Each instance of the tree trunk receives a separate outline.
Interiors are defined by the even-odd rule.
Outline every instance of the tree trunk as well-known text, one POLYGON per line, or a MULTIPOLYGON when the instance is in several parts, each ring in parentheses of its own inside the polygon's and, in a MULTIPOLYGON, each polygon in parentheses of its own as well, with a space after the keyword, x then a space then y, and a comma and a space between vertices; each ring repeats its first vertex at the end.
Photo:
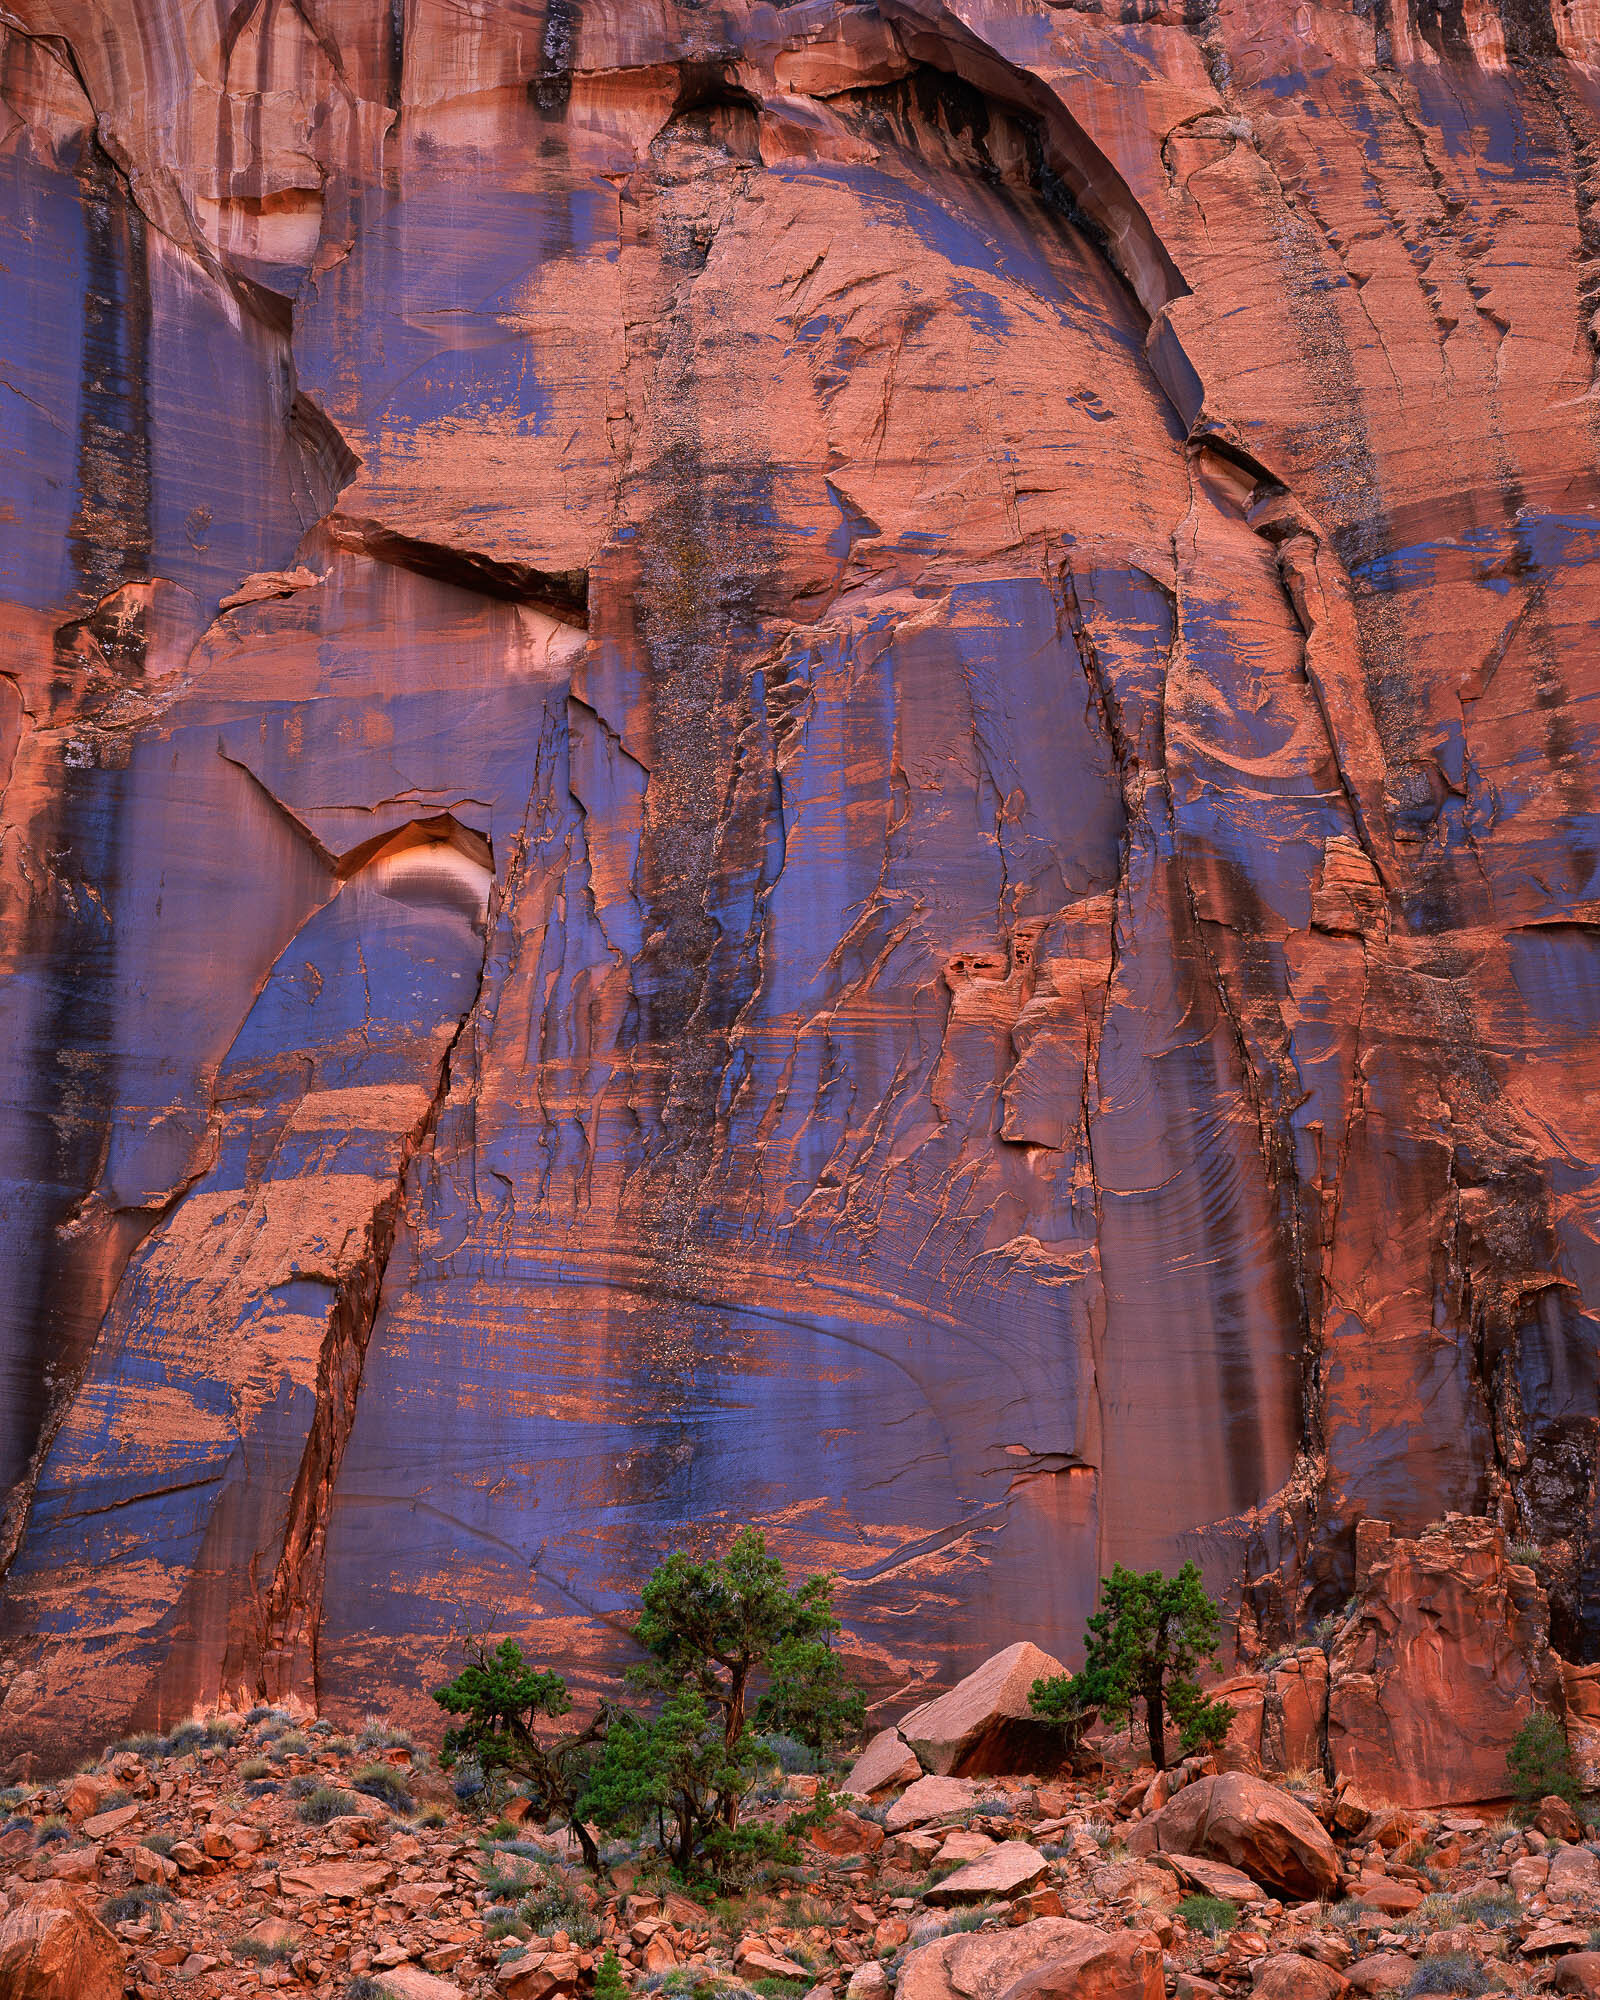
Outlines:
POLYGON ((588 1828, 575 1813, 570 1820, 572 1830, 577 1837, 585 1866, 598 1878, 602 1871, 599 1850, 588 1828))
POLYGON ((1162 1680, 1158 1679, 1146 1686, 1143 1692, 1146 1708, 1147 1733, 1152 1760, 1157 1772, 1166 1770, 1165 1745, 1165 1720, 1162 1680))
POLYGON ((746 1695, 749 1670, 747 1664, 730 1668, 730 1688, 725 1719, 725 1747, 731 1752, 744 1728, 746 1695))

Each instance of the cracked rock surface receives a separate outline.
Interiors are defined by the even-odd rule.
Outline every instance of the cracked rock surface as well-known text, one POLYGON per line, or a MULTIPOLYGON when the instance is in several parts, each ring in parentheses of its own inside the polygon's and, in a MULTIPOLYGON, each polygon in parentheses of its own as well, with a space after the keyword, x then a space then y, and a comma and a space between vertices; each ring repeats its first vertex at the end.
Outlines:
POLYGON ((10 0, 0 12, 0 633, 0 1231, 0 1750, 65 1749, 226 1697, 418 1705, 464 1615, 491 1611, 594 1689, 617 1668, 621 1608, 669 1546, 752 1519, 792 1565, 836 1568, 856 1664, 883 1687, 929 1689, 1021 1633, 1069 1661, 1102 1570, 1196 1559, 1262 1648, 1349 1597, 1363 1517, 1410 1536, 1454 1510, 1535 1545, 1562 1656, 1595 1656, 1599 1103, 1594 812, 1600 44, 1590 10, 1558 0, 1108 7, 1041 0, 256 1, 10 0))

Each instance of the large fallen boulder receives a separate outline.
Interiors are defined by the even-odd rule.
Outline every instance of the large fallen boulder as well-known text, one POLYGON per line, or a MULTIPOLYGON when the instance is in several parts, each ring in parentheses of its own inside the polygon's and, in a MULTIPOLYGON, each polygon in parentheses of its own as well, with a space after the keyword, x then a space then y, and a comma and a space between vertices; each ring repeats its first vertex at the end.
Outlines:
POLYGON ((951 1906, 1012 1897, 1036 1885, 1048 1873, 1049 1863, 1045 1856, 1027 1842, 1013 1839, 993 1846, 926 1891, 924 1900, 932 1906, 951 1906))
POLYGON ((1252 1978, 1253 2000, 1342 2000, 1350 1991, 1349 1981, 1336 1970, 1313 1959, 1295 1953, 1281 1952, 1264 1957, 1255 1963, 1252 1978))
POLYGON ((1255 1881, 1300 1899, 1329 1895, 1340 1882, 1340 1867, 1334 1844, 1324 1827, 1306 1808, 1267 1781, 1238 1771, 1198 1779, 1178 1792, 1147 1824, 1143 1839, 1157 1852, 1210 1857, 1237 1869, 1255 1881))
POLYGON ((1400 1538, 1384 1521, 1362 1521, 1356 1532, 1356 1608, 1335 1637, 1330 1664, 1328 1741, 1335 1777, 1352 1780, 1373 1801, 1422 1806, 1496 1798, 1506 1793, 1506 1753, 1533 1705, 1562 1706, 1560 1664, 1548 1647, 1548 1603, 1531 1570, 1509 1562, 1499 1528, 1490 1520, 1452 1515, 1414 1539, 1400 1538))
POLYGON ((879 1732, 866 1746, 856 1760, 842 1787, 846 1793, 869 1799, 898 1786, 912 1783, 922 1775, 922 1768, 916 1756, 896 1729, 891 1728, 879 1732))
POLYGON ((970 1932, 939 1939, 908 1954, 896 1985, 896 2000, 1163 2000, 1161 1948, 1153 1936, 1126 1930, 1108 1933, 1067 1919, 1045 1917, 1004 1931, 970 1932))
POLYGON ((116 1938, 66 1885, 52 1882, 25 1890, 20 1901, 0 1918, 0 2000, 123 2000, 127 1954, 116 1938))
POLYGON ((929 1775, 912 1784, 888 1810, 883 1823, 888 1833, 895 1834, 969 1810, 975 1799, 974 1787, 965 1780, 929 1775))
POLYGON ((899 1733, 928 1773, 965 1776, 1053 1772, 1063 1763, 1061 1733, 1032 1715, 1029 1698, 1035 1680, 1064 1673, 1062 1663, 1029 1642, 1021 1641, 992 1656, 948 1692, 908 1714, 899 1724, 899 1733))

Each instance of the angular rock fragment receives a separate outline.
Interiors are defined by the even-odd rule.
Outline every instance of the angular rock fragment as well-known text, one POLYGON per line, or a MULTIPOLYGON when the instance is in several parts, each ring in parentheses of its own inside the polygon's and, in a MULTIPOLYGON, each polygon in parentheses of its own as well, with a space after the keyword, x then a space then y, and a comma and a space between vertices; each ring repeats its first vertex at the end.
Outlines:
POLYGON ((902 1718, 897 1729, 926 1771, 942 1775, 978 1776, 1016 1772, 1049 1773, 1061 1763, 1061 1734, 1031 1714, 1029 1695, 1035 1681, 1065 1672, 1060 1662, 1031 1643, 1022 1640, 992 1656, 948 1692, 902 1718))
POLYGON ((997 1844, 927 1890, 923 1899, 937 1908, 1011 1897, 1032 1887, 1048 1873, 1049 1863, 1045 1856, 1026 1841, 1011 1840, 997 1844))
POLYGON ((1312 1897, 1329 1895, 1341 1879, 1338 1856, 1330 1836, 1310 1812, 1273 1785, 1244 1773, 1226 1773, 1197 1780, 1180 1791, 1151 1824, 1154 1846, 1164 1852, 1209 1856, 1237 1869, 1255 1881, 1295 1896, 1312 1897))
POLYGON ((122 2000, 127 1953, 115 1937, 67 1887, 47 1883, 24 1890, 18 1902, 0 1917, 0 2000, 122 2000))

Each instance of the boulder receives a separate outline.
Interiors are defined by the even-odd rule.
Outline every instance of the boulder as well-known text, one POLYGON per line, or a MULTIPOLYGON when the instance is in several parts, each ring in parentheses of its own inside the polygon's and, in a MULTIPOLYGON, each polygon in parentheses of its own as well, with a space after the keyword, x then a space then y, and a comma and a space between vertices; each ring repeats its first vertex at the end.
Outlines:
POLYGON ((809 1975, 806 1968, 795 1961, 770 1950, 758 1940, 745 1940, 739 1947, 735 1955, 736 1968, 749 1979, 808 1980, 809 1975))
POLYGON ((407 1963, 387 1969, 382 1974, 381 1983, 393 2000, 465 2000, 463 1989, 454 1982, 426 1972, 416 1965, 407 1963))
POLYGON ((1252 1970, 1252 1994, 1256 2000, 1339 2000, 1350 1991, 1349 1981, 1336 1970, 1314 1959, 1292 1952, 1277 1952, 1257 1960, 1252 1970))
POLYGON ((86 1820, 99 1812, 105 1798, 117 1787, 109 1776, 95 1773, 79 1773, 67 1783, 64 1792, 64 1803, 68 1817, 75 1822, 86 1820))
POLYGON ((22 1899, 0 1918, 0 2000, 123 2000, 127 1954, 116 1938, 64 1884, 50 1883, 24 1890, 22 1899))
POLYGON ((1528 1958, 1551 1957, 1585 1949, 1589 1942, 1588 1929, 1564 1922, 1544 1921, 1539 1923, 1522 1939, 1520 1947, 1521 1955, 1528 1958))
POLYGON ((961 1776, 1054 1771, 1063 1762, 1060 1732, 1031 1715, 1029 1696, 1034 1681, 1065 1672, 1061 1662, 1024 1640, 992 1656, 947 1693, 905 1716, 898 1730, 925 1770, 935 1774, 961 1776))
POLYGON ((871 1740, 857 1759, 842 1787, 845 1792, 869 1799, 900 1785, 911 1784, 922 1775, 922 1766, 896 1729, 883 1730, 871 1740))
POLYGON ((1534 1816, 1534 1827, 1547 1838, 1575 1843, 1582 1839, 1583 1832, 1582 1825, 1571 1805, 1563 1797, 1551 1794, 1542 1799, 1534 1816))
POLYGON ((1567 1954, 1557 1960, 1549 1979, 1549 1986, 1558 1993, 1581 1996, 1581 2000, 1600 2000, 1600 1952, 1586 1950, 1567 1954))
POLYGON ((923 1900, 938 1908, 1008 1897, 1031 1888, 1048 1873, 1049 1863, 1045 1856, 1027 1842, 1015 1840, 1000 1843, 926 1891, 923 1900))
POLYGON ((820 1853, 833 1857, 843 1857, 876 1852, 884 1846, 885 1834, 882 1826, 851 1811, 843 1810, 835 1813, 829 1820, 812 1830, 808 1837, 809 1843, 820 1853))
POLYGON ((959 1866, 968 1863, 993 1850, 997 1843, 991 1836, 978 1831, 958 1828, 949 1833, 935 1854, 935 1866, 959 1866))
POLYGON ((1508 1884, 1511 1892, 1521 1900, 1526 1900, 1542 1891, 1549 1871, 1549 1862, 1545 1854, 1519 1855, 1511 1863, 1508 1870, 1508 1884))
POLYGON ((1169 1870, 1138 1859, 1130 1859, 1108 1863, 1096 1869, 1092 1877, 1094 1896, 1105 1901, 1130 1901, 1143 1908, 1157 1908, 1168 1911, 1175 1908, 1181 1893, 1177 1875, 1169 1870))
POLYGON ((136 1804, 130 1803, 89 1817, 82 1824, 81 1831, 88 1839, 99 1840, 110 1839, 134 1822, 139 1817, 140 1807, 136 1804))
POLYGON ((1505 1791, 1507 1753, 1532 1704, 1559 1705, 1562 1687, 1558 1661, 1548 1648, 1548 1604, 1531 1571, 1508 1561, 1500 1531, 1493 1521, 1452 1515, 1414 1539, 1402 1539, 1385 1521, 1363 1520, 1356 1533, 1356 1608, 1335 1638, 1330 1665, 1328 1739, 1335 1774, 1355 1781, 1371 1801, 1423 1806, 1497 1797, 1505 1791))
POLYGON ((1339 1859, 1329 1834, 1308 1810, 1271 1783, 1238 1771, 1198 1779, 1180 1792, 1147 1826, 1156 1851, 1208 1857, 1240 1870, 1252 1879, 1299 1899, 1330 1895, 1340 1880, 1339 1859))
POLYGON ((1414 1962, 1406 1952, 1390 1949, 1369 1955, 1357 1960, 1348 1967, 1346 1974, 1349 1985, 1359 1993, 1370 1996, 1378 1996, 1400 1991, 1408 1987, 1416 1969, 1414 1962))
POLYGON ((1236 1902, 1247 1903, 1261 1899, 1262 1891, 1249 1875, 1231 1866, 1206 1857, 1174 1854, 1163 1857, 1179 1882, 1187 1890, 1236 1902))
POLYGON ((889 1990, 888 1971, 878 1959, 870 1959, 852 1970, 846 1989, 846 2000, 886 2000, 889 1990))
POLYGON ((1600 1858, 1587 1846, 1560 1847, 1550 1854, 1544 1892, 1550 1900, 1590 1902, 1600 1897, 1600 1858))
POLYGON ((886 1830, 891 1833, 902 1832, 942 1818, 950 1817, 970 1809, 975 1797, 975 1788, 963 1779, 929 1775, 913 1783, 889 1809, 884 1822, 886 1830))
POLYGON ((1064 1918, 1041 1918, 1013 1929, 967 1933, 941 1938, 906 1955, 896 1987, 896 2000, 1162 2000, 1161 1952, 1152 1940, 1130 1931, 1108 1933, 1064 1918))
POLYGON ((1385 1877, 1375 1877, 1358 1882, 1355 1892, 1356 1897, 1364 1906, 1387 1915, 1400 1916, 1407 1915, 1418 1907, 1423 1898, 1421 1889, 1414 1884, 1385 1877))
POLYGON ((98 1848, 86 1845, 61 1848, 55 1851, 49 1860, 49 1872, 54 1879, 65 1882, 84 1883, 94 1881, 98 1873, 100 1853, 98 1848))
POLYGON ((358 1901, 374 1896, 395 1880, 395 1869, 385 1862, 330 1862, 288 1865, 279 1871, 279 1892, 285 1897, 302 1900, 358 1901))

